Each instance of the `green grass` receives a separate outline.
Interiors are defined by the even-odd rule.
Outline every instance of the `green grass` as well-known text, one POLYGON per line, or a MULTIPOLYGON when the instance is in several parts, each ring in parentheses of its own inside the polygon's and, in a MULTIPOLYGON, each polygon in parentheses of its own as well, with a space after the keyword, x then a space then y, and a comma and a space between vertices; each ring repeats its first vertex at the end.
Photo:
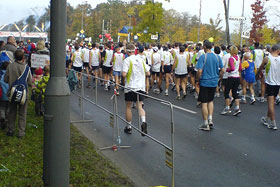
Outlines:
MULTIPOLYGON (((6 187, 22 186, 27 187, 36 186, 43 186, 42 177, 43 169, 43 121, 42 117, 36 117, 34 111, 34 106, 33 102, 28 102, 28 110, 26 131, 26 135, 23 139, 19 139, 15 136, 11 137, 6 136, 5 131, 0 130, 0 187, 8 186, 6 187), (1 172, 2 167, 1 164, 8 168, 9 172, 1 172), (35 128, 28 124, 35 124, 39 128, 35 128)), ((72 186, 109 187, 122 186, 120 187, 131 186, 135 186, 113 166, 111 162, 99 155, 95 150, 93 144, 78 131, 75 127, 71 125, 71 150, 70 156, 71 160, 70 175, 70 183, 72 186)))

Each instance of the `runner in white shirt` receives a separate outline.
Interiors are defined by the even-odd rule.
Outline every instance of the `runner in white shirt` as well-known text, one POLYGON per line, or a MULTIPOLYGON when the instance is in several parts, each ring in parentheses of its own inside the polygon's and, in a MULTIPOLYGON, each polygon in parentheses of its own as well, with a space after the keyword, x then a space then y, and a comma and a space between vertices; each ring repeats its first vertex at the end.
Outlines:
POLYGON ((270 55, 269 56, 264 58, 263 62, 260 67, 258 73, 259 75, 264 69, 265 73, 266 93, 267 94, 268 108, 267 116, 261 118, 262 123, 268 127, 269 128, 274 130, 278 130, 277 129, 275 118, 275 99, 277 96, 279 92, 280 88, 280 55, 279 57, 280 51, 280 44, 275 44, 277 45, 272 46, 270 55))
MULTIPOLYGON (((124 132, 130 134, 132 133, 131 120, 132 122, 132 114, 131 110, 132 102, 138 102, 137 96, 137 92, 143 94, 145 94, 145 87, 146 77, 149 73, 150 67, 140 58, 136 56, 135 55, 135 46, 131 44, 130 43, 127 47, 127 52, 129 57, 128 57, 124 60, 123 67, 122 75, 125 79, 125 88, 129 89, 125 89, 126 113, 126 121, 130 124, 125 127, 124 132)), ((139 103, 137 103, 137 105, 141 119, 142 123, 141 127, 142 135, 143 136, 148 133, 147 132, 147 127, 145 110, 142 108, 142 104, 144 99, 144 95, 139 95, 139 103)))
POLYGON ((162 63, 161 68, 162 66, 162 71, 165 75, 165 95, 168 96, 168 93, 169 83, 171 79, 171 76, 172 66, 174 62, 174 60, 171 53, 169 52, 167 47, 165 46, 163 47, 163 51, 162 60, 161 58, 162 63))
POLYGON ((174 69, 175 70, 176 84, 176 89, 177 95, 176 99, 181 99, 182 99, 186 97, 186 83, 187 73, 188 75, 187 67, 189 66, 188 61, 188 56, 185 52, 185 48, 186 47, 182 46, 180 48, 180 53, 175 57, 175 61, 172 67, 172 73, 174 69), (181 98, 180 95, 180 86, 182 87, 183 91, 183 97, 181 98))
POLYGON ((91 46, 90 42, 87 47, 86 45, 82 50, 83 56, 83 67, 86 71, 86 73, 88 77, 88 83, 86 87, 89 88, 90 88, 90 83, 89 68, 90 51, 89 47, 91 47, 91 46))
POLYGON ((109 85, 110 87, 109 80, 112 69, 113 55, 113 50, 111 50, 111 46, 110 43, 106 43, 105 48, 105 52, 106 52, 103 64, 102 70, 104 75, 105 83, 105 91, 108 91, 109 87, 108 89, 109 85))
MULTIPOLYGON (((97 78, 98 78, 99 67, 101 60, 101 56, 99 50, 100 49, 96 49, 96 45, 94 42, 92 45, 92 49, 90 51, 90 55, 89 66, 92 74, 97 78)), ((97 82, 97 79, 94 80, 97 82)))
MULTIPOLYGON (((264 54, 263 50, 259 48, 259 43, 257 42, 254 44, 255 48, 253 54, 253 60, 257 69, 257 71, 260 67, 263 61, 264 57, 265 54, 264 54)), ((260 90, 260 102, 264 103, 265 87, 265 79, 263 75, 261 74, 260 80, 257 81, 257 89, 258 93, 257 91, 258 94, 260 90)))
MULTIPOLYGON (((144 50, 143 54, 144 53, 146 57, 146 60, 147 58, 146 64, 151 67, 152 65, 152 53, 153 53, 150 49, 150 45, 146 44, 144 50)), ((150 84, 150 75, 146 77, 146 94, 150 93, 149 92, 150 84)))
MULTIPOLYGON (((160 70, 161 64, 161 60, 160 53, 158 51, 158 47, 153 47, 154 54, 153 52, 152 57, 152 71, 151 86, 152 84, 153 86, 155 79, 157 84, 159 81, 160 70)), ((158 88, 157 87, 154 91, 159 94, 159 92, 160 92, 158 88)))
POLYGON ((81 55, 83 55, 78 45, 75 45, 75 51, 72 56, 71 59, 71 60, 73 64, 73 69, 77 72, 77 76, 79 81, 79 86, 81 86, 81 74, 82 76, 81 71, 82 73, 83 60, 82 62, 83 56, 81 55))
POLYGON ((125 58, 124 54, 120 52, 120 48, 118 45, 115 49, 116 52, 114 53, 113 60, 113 75, 115 78, 115 87, 114 91, 115 91, 118 96, 119 94, 119 87, 121 75, 121 72, 123 68, 123 62, 125 58))

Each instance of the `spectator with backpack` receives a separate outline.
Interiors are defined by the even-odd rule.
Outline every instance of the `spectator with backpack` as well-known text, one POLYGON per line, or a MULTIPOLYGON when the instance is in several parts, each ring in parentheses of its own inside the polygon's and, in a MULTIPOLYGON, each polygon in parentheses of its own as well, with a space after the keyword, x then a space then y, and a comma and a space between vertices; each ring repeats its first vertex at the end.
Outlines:
POLYGON ((6 73, 4 79, 5 82, 9 84, 9 89, 8 93, 9 97, 8 112, 8 123, 7 125, 8 129, 7 136, 14 136, 16 118, 18 113, 19 118, 18 122, 18 126, 19 130, 18 137, 21 138, 25 135, 26 120, 27 110, 27 96, 28 86, 31 86, 32 82, 32 77, 30 67, 26 65, 24 55, 24 51, 19 49, 14 54, 15 58, 15 62, 11 64, 7 67, 6 73))
POLYGON ((9 85, 8 84, 4 82, 4 78, 6 71, 6 69, 9 64, 9 62, 4 62, 1 67, 0 76, 0 91, 1 95, 0 102, 0 123, 1 129, 5 129, 6 127, 7 121, 8 103, 8 98, 7 94, 9 87, 9 85))

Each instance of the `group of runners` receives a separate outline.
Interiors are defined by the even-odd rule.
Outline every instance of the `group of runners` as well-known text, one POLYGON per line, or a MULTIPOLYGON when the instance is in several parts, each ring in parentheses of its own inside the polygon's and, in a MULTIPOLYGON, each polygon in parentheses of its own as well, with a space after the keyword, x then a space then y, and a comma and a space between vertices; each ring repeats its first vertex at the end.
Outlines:
MULTIPOLYGON (((133 103, 137 103, 137 93, 141 93, 138 98, 140 102, 136 106, 139 110, 142 122, 142 135, 147 134, 147 123, 145 117, 145 112, 142 106, 144 95, 148 94, 152 91, 157 94, 162 94, 169 95, 169 91, 175 89, 177 94, 176 99, 181 100, 185 99, 188 91, 193 94, 197 102, 197 106, 202 106, 203 119, 204 123, 198 128, 202 130, 208 130, 212 129, 214 125, 212 119, 213 111, 211 110, 214 97, 220 97, 220 93, 223 93, 225 98, 225 109, 219 114, 226 115, 232 114, 238 116, 241 112, 240 103, 247 103, 247 97, 250 98, 249 103, 253 105, 256 101, 265 102, 265 95, 268 102, 268 115, 260 119, 268 128, 276 130, 277 128, 275 120, 274 105, 280 103, 279 93, 280 81, 280 46, 276 45, 264 48, 257 43, 250 47, 245 45, 241 48, 234 46, 216 46, 207 40, 202 44, 200 43, 192 45, 182 45, 178 43, 172 44, 141 44, 111 43, 109 42, 102 45, 95 43, 85 43, 70 45, 66 45, 67 55, 67 60, 66 67, 74 69, 77 73, 79 81, 82 79, 81 72, 104 79, 98 83, 104 87, 104 91, 109 91, 112 86, 116 95, 120 94, 120 85, 130 89, 124 89, 126 105, 126 120, 131 124, 131 108, 133 103), (232 113, 231 108, 235 104, 234 112, 232 113), (247 89, 251 93, 247 96, 247 89)), ((125 132, 130 134, 132 129, 130 124, 125 128, 125 132)), ((91 76, 88 76, 88 81, 87 88, 91 88, 91 76)))

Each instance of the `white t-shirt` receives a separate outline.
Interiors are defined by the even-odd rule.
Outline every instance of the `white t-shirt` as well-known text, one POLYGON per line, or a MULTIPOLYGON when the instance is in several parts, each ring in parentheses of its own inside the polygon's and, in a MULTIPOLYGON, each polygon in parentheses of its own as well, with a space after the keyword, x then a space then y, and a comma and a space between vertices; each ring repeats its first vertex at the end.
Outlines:
POLYGON ((93 49, 90 51, 91 55, 91 66, 99 66, 99 54, 100 56, 99 50, 95 49, 93 49))
POLYGON ((145 50, 144 53, 146 56, 148 64, 149 65, 151 66, 152 62, 152 57, 151 59, 152 55, 152 52, 148 50, 145 50))
POLYGON ((144 54, 140 55, 142 54, 137 54, 136 56, 140 58, 146 63, 147 59, 146 55, 144 54))
POLYGON ((200 51, 199 49, 199 51, 196 58, 198 60, 200 57, 201 56, 206 53, 204 51, 202 48, 200 51))
MULTIPOLYGON (((126 78, 125 79, 125 87, 130 89, 134 91, 145 91, 146 73, 147 72, 149 72, 150 68, 140 57, 133 55, 131 55, 124 60, 123 67, 123 72, 126 72, 127 74, 126 78), (131 69, 133 71, 129 72, 130 66, 132 66, 131 69)), ((124 92, 126 93, 130 91, 130 90, 125 89, 124 92)))
POLYGON ((269 66, 265 68, 265 73, 266 77, 265 82, 269 85, 275 85, 280 86, 280 57, 275 57, 270 54, 269 54, 268 58, 269 60, 268 64, 265 66, 269 66), (269 65, 270 63, 270 67, 269 65))
POLYGON ((83 56, 84 60, 83 59, 84 63, 89 63, 89 51, 91 51, 87 48, 83 48, 85 49, 82 49, 83 56))
POLYGON ((103 65, 107 67, 112 67, 111 62, 111 61, 113 57, 113 50, 106 49, 105 51, 106 51, 105 57, 103 65))
MULTIPOLYGON (((230 53, 225 54, 222 58, 223 66, 225 69, 229 66, 228 65, 230 56, 231 57, 230 53)), ((223 79, 228 79, 228 72, 224 72, 223 77, 223 79)))
POLYGON ((163 64, 166 65, 172 65, 174 62, 174 60, 171 53, 168 51, 164 51, 163 54, 161 61, 163 61, 163 64))
POLYGON ((259 68, 261 66, 264 56, 264 52, 260 49, 255 49, 254 52, 254 60, 256 68, 259 68))
POLYGON ((187 68, 187 54, 185 53, 181 54, 179 54, 176 56, 177 60, 178 61, 176 66, 175 69, 175 74, 179 75, 183 75, 188 73, 187 68))
POLYGON ((152 70, 154 72, 160 72, 161 62, 161 58, 160 53, 156 52, 152 54, 153 61, 152 70))
POLYGON ((82 67, 83 65, 82 58, 82 54, 80 50, 78 50, 74 52, 73 57, 73 66, 76 67, 82 67))
POLYGON ((114 71, 120 71, 118 72, 122 71, 123 62, 125 58, 124 54, 119 52, 120 53, 114 53, 113 68, 114 71))

